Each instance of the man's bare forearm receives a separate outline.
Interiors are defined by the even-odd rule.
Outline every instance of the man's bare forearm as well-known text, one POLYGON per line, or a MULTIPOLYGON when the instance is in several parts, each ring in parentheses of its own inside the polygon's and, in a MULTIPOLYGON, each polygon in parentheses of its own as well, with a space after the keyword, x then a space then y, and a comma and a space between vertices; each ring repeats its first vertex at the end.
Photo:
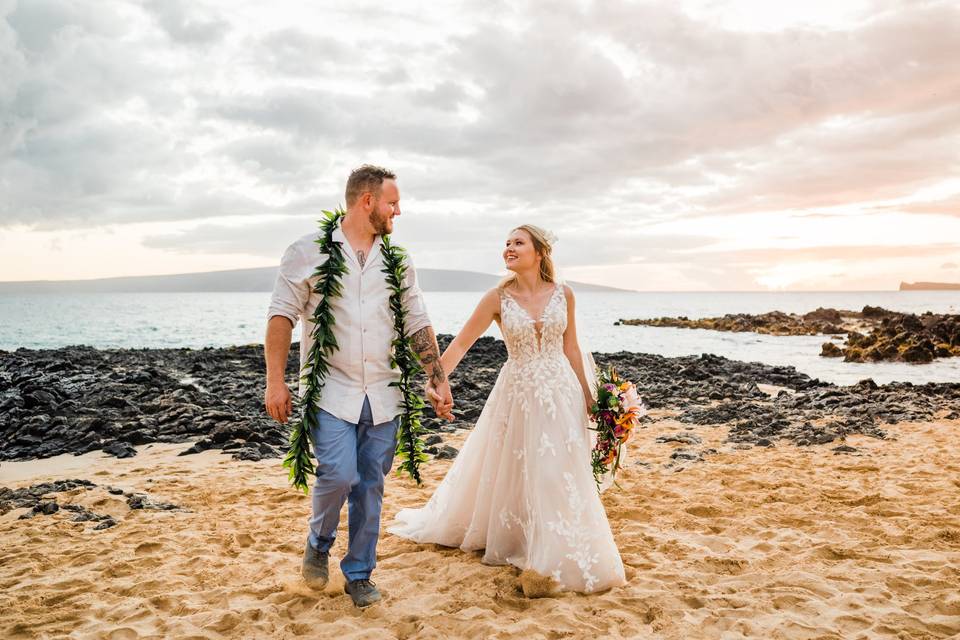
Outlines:
POLYGON ((268 322, 264 347, 267 380, 268 384, 276 382, 283 383, 285 379, 285 373, 292 337, 292 326, 288 318, 281 316, 272 316, 268 322))
POLYGON ((421 364, 430 382, 434 386, 444 383, 447 379, 441 364, 439 349, 435 334, 431 326, 427 326, 413 334, 411 338, 413 348, 420 358, 421 364))

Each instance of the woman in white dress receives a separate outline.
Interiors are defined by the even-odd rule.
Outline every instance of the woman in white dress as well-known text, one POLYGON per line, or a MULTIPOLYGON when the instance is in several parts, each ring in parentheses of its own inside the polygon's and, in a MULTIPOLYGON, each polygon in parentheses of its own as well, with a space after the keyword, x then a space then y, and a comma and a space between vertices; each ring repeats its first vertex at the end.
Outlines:
POLYGON ((557 589, 589 593, 625 584, 624 570, 591 470, 587 407, 593 402, 576 334, 573 293, 568 286, 555 282, 550 239, 545 230, 526 224, 510 233, 503 255, 506 267, 512 273, 500 286, 486 293, 466 324, 442 355, 442 365, 448 376, 491 323, 497 320, 509 353, 475 426, 441 484, 423 508, 401 510, 387 531, 421 543, 434 543, 470 551, 484 549, 484 564, 509 564, 553 578, 557 589))

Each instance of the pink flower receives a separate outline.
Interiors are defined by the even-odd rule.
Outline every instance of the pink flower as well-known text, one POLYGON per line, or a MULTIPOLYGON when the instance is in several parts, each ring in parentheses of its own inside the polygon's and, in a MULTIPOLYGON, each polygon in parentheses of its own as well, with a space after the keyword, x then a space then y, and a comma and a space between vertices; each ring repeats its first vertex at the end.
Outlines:
POLYGON ((634 408, 638 409, 642 406, 642 402, 638 394, 635 386, 631 384, 624 394, 624 405, 627 410, 634 408))

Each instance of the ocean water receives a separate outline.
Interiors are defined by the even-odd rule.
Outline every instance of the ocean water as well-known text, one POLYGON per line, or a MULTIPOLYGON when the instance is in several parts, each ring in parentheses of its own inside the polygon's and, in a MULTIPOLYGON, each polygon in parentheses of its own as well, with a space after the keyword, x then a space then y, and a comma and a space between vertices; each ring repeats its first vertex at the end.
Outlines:
MULTIPOLYGON (((897 380, 919 383, 931 381, 960 381, 960 358, 943 360, 926 365, 895 363, 850 363, 819 357, 820 345, 829 338, 822 336, 781 337, 696 330, 613 325, 617 319, 684 315, 691 318, 737 313, 760 313, 773 310, 802 313, 821 306, 859 310, 867 304, 900 311, 960 313, 960 291, 919 292, 905 292, 715 293, 580 293, 577 297, 578 330, 584 341, 595 353, 625 350, 672 356, 711 353, 741 360, 793 366, 806 374, 840 384, 850 384, 869 376, 879 383, 897 380)), ((81 344, 99 347, 196 347, 262 343, 269 293, 228 293, 0 294, 0 349, 47 348, 81 344)), ((425 294, 432 321, 438 333, 456 333, 469 316, 481 295, 474 292, 431 292, 425 294)), ((500 338, 495 324, 487 333, 500 338)))

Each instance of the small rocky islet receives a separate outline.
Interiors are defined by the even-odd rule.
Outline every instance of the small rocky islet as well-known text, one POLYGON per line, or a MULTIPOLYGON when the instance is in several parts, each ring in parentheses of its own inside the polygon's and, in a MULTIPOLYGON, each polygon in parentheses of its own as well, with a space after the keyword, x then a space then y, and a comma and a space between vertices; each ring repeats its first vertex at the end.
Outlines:
MULTIPOLYGON (((264 368, 262 344, 221 348, 187 349, 97 349, 81 346, 42 350, 0 351, 0 460, 29 460, 69 453, 77 455, 98 450, 121 458, 136 455, 135 445, 158 442, 191 444, 181 455, 216 449, 242 460, 281 458, 287 450, 288 428, 273 421, 263 410, 264 368)), ((727 442, 733 447, 774 446, 782 439, 799 446, 837 443, 842 450, 844 437, 853 433, 885 438, 884 424, 960 417, 960 383, 930 383, 918 386, 905 381, 877 386, 871 379, 846 387, 815 380, 791 367, 742 362, 713 355, 674 357, 621 352, 595 355, 599 366, 612 366, 637 385, 651 414, 642 419, 647 424, 662 420, 676 420, 681 425, 706 425, 728 428, 727 442)), ((427 409, 425 420, 427 452, 438 458, 455 458, 457 449, 444 443, 444 433, 472 428, 507 356, 504 342, 485 336, 471 349, 452 378, 456 420, 451 423, 437 419, 427 409)), ((288 362, 288 383, 294 386, 298 366, 295 344, 288 362)), ((696 446, 696 436, 680 428, 678 439, 664 441, 696 446)), ((703 451, 680 451, 675 460, 701 460, 703 451)), ((441 335, 441 349, 452 337, 441 335)))
POLYGON ((960 315, 926 312, 922 314, 902 313, 868 305, 857 311, 822 308, 803 314, 797 314, 774 311, 761 314, 727 314, 721 317, 691 319, 684 316, 643 319, 620 319, 614 324, 621 325, 706 329, 733 332, 750 332, 780 336, 805 335, 845 335, 843 345, 828 341, 822 345, 820 355, 826 357, 842 357, 845 362, 868 362, 893 361, 920 364, 929 363, 936 359, 960 356, 960 315))

